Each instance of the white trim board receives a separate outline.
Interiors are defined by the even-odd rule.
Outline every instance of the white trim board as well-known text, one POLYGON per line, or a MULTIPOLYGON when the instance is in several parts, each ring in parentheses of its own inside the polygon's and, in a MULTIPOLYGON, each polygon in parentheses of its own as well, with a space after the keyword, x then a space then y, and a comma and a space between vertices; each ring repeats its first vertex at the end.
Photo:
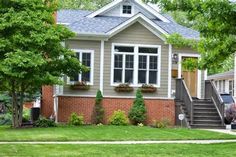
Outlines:
MULTIPOLYGON (((142 2, 138 0, 132 0, 134 1, 128 0, 125 1, 130 2, 130 4, 134 3, 139 5, 141 7, 146 11, 159 19, 164 22, 170 22, 167 18, 162 15, 156 10, 142 2)), ((114 0, 114 1, 110 3, 98 10, 88 15, 87 16, 87 17, 92 18, 98 15, 106 12, 112 9, 116 6, 117 6, 123 2, 125 0, 114 0)))
MULTIPOLYGON (((178 78, 181 78, 182 72, 182 57, 194 57, 199 58, 201 57, 200 54, 193 54, 183 53, 179 53, 178 56, 179 60, 178 65, 178 78)), ((201 98, 201 85, 202 81, 201 74, 202 74, 201 70, 198 70, 198 76, 197 91, 197 97, 200 98, 201 98)))
POLYGON ((171 98, 171 90, 172 84, 171 86, 172 78, 172 46, 173 45, 169 44, 169 49, 168 64, 168 98, 171 98))
POLYGON ((104 82, 103 84, 104 80, 104 40, 101 40, 101 45, 100 60, 100 90, 103 94, 103 88, 104 84, 103 86, 104 82))
POLYGON ((117 34, 123 30, 127 28, 133 24, 137 22, 139 22, 147 28, 153 32, 155 29, 155 33, 154 34, 158 36, 158 37, 164 41, 165 41, 165 38, 162 37, 162 33, 163 34, 167 36, 169 35, 165 30, 160 27, 151 20, 142 14, 140 13, 139 13, 135 15, 131 18, 118 26, 106 33, 110 36, 108 37, 111 37, 117 34), (159 32, 161 33, 158 33, 159 32))

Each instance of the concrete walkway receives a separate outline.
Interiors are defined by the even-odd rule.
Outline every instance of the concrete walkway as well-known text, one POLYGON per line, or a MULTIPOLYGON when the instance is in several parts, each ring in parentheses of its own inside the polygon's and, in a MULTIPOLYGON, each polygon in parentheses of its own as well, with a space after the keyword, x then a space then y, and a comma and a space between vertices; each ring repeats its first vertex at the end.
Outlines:
POLYGON ((37 144, 44 145, 55 145, 53 144, 60 145, 69 145, 67 144, 74 145, 111 145, 109 144, 116 145, 125 145, 142 144, 209 144, 226 143, 232 143, 236 142, 236 140, 180 140, 176 141, 85 141, 63 142, 0 142, 0 145, 9 144, 16 144, 23 145, 21 144, 39 145, 37 144))
POLYGON ((215 132, 228 134, 231 135, 235 135, 236 137, 236 132, 230 130, 222 129, 202 129, 204 130, 211 131, 215 132))

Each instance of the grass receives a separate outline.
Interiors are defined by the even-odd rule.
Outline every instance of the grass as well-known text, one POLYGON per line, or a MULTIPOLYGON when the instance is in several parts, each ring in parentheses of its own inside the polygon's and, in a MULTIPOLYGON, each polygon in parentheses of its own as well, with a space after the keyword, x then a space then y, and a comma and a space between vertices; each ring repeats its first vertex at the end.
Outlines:
POLYGON ((236 143, 229 143, 227 144, 216 144, 208 145, 186 144, 165 144, 143 145, 0 145, 1 148, 0 155, 5 157, 10 156, 33 156, 38 157, 38 156, 42 157, 47 156, 47 157, 54 156, 61 156, 65 157, 69 156, 94 157, 135 157, 152 157, 150 156, 160 157, 205 157, 203 156, 210 157, 223 157, 221 156, 228 157, 235 156, 236 152, 236 143))
POLYGON ((202 130, 194 130, 177 128, 165 129, 159 129, 148 127, 124 126, 83 126, 79 127, 67 127, 45 128, 18 129, 11 129, 8 127, 0 127, 0 141, 114 141, 118 140, 122 141, 127 140, 187 140, 198 140, 221 139, 236 139, 236 136, 202 130))

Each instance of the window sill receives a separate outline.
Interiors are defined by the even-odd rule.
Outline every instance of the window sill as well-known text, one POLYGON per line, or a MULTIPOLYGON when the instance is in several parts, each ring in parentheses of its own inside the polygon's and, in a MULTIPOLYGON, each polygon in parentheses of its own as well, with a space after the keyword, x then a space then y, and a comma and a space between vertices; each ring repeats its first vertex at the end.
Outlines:
MULTIPOLYGON (((137 88, 139 88, 143 86, 143 84, 137 84, 139 85, 131 84, 130 83, 130 87, 137 88)), ((116 87, 120 85, 121 84, 122 84, 124 83, 121 83, 117 84, 111 84, 112 87, 116 87)), ((160 88, 160 86, 155 84, 149 84, 154 86, 152 87, 160 88)))

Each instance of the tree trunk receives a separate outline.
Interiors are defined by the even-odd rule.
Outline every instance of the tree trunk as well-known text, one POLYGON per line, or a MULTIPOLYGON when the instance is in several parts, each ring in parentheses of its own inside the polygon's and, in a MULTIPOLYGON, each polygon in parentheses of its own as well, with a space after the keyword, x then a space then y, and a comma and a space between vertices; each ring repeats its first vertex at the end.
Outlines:
POLYGON ((19 118, 19 114, 18 110, 19 112, 19 107, 17 101, 17 97, 16 92, 12 92, 12 104, 13 108, 12 117, 12 124, 14 128, 19 128, 20 127, 19 118))

